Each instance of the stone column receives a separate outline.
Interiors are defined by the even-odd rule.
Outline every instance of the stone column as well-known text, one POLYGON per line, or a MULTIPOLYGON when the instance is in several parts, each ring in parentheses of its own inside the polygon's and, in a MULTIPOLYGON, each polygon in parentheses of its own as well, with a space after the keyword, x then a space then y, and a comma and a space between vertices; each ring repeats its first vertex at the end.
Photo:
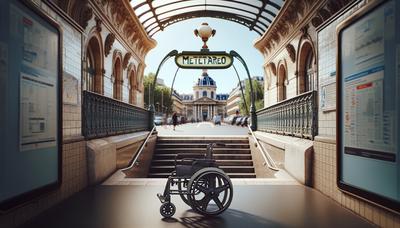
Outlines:
POLYGON ((200 119, 202 122, 203 119, 203 115, 202 117, 203 113, 203 109, 202 111, 203 106, 201 104, 200 107, 200 119))
POLYGON ((196 106, 197 105, 193 104, 193 118, 196 119, 196 106))

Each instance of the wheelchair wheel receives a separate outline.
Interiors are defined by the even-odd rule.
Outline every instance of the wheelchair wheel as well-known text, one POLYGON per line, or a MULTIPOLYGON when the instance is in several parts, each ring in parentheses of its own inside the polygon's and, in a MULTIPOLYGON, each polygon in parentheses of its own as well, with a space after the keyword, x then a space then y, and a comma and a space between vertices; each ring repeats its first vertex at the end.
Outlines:
POLYGON ((160 208, 160 213, 163 217, 168 218, 172 217, 175 214, 176 208, 174 204, 170 202, 166 202, 162 204, 160 208))
POLYGON ((220 169, 212 167, 204 168, 195 173, 190 180, 188 186, 188 195, 187 195, 190 206, 197 212, 203 215, 217 215, 221 213, 227 209, 230 205, 233 197, 233 187, 229 177, 220 169))

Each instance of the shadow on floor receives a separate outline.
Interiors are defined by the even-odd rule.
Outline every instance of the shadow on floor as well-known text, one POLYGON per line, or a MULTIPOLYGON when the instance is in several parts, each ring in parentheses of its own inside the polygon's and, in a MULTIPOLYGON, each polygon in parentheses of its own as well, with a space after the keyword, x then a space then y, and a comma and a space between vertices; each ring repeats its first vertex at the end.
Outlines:
POLYGON ((233 209, 228 209, 222 214, 218 216, 210 216, 208 217, 196 214, 193 210, 188 210, 181 215, 183 215, 179 219, 175 218, 166 218, 162 219, 163 222, 170 223, 176 223, 188 228, 205 228, 214 227, 223 228, 227 227, 232 228, 236 227, 240 228, 247 227, 251 228, 256 227, 283 227, 277 223, 265 219, 259 216, 254 215, 241 211, 233 209))

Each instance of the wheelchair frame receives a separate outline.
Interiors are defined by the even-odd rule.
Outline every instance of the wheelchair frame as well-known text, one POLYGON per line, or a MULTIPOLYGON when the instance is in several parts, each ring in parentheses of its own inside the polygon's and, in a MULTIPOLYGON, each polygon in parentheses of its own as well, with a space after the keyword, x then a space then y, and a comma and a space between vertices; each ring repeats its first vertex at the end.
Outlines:
POLYGON ((195 211, 203 215, 209 216, 212 215, 218 215, 227 209, 231 203, 233 195, 233 187, 229 177, 217 166, 216 162, 213 158, 213 148, 218 145, 226 146, 225 144, 211 143, 207 145, 206 154, 202 155, 200 159, 186 157, 191 156, 197 157, 202 154, 196 153, 187 153, 177 154, 175 158, 175 169, 168 178, 163 194, 156 194, 162 204, 160 208, 160 214, 165 218, 173 216, 176 210, 175 206, 171 201, 171 195, 179 195, 183 201, 195 211), (178 158, 182 156, 186 156, 178 162, 178 158), (214 200, 215 205, 209 203, 214 200), (170 188, 176 185, 177 189, 170 188))

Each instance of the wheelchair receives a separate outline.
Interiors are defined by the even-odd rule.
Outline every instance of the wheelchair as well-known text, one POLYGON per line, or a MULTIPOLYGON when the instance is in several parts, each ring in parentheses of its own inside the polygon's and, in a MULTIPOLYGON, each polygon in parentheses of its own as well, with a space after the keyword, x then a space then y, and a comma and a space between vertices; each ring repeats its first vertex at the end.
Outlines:
POLYGON ((205 216, 215 216, 225 211, 230 206, 233 195, 233 185, 228 175, 226 175, 224 171, 220 169, 213 158, 213 148, 216 146, 224 146, 224 144, 216 143, 211 143, 207 145, 207 149, 205 154, 195 153, 185 153, 177 154, 175 158, 175 169, 168 178, 163 194, 159 193, 157 195, 162 204, 160 208, 160 214, 165 218, 172 217, 175 213, 176 209, 175 205, 171 202, 171 195, 179 195, 182 200, 196 212, 205 216))

